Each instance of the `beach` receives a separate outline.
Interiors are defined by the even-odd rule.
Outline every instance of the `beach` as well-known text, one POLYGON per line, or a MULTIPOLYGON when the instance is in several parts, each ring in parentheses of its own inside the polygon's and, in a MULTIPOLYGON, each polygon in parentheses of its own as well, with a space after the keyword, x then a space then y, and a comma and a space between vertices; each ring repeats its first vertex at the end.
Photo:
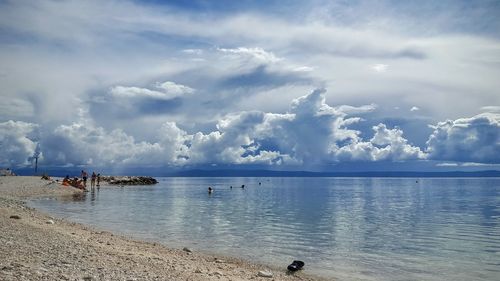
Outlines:
POLYGON ((107 231, 50 216, 27 206, 25 202, 33 198, 54 197, 60 200, 71 200, 71 196, 79 196, 82 192, 72 187, 64 187, 57 182, 31 177, 8 176, 0 178, 0 280, 323 280, 320 278, 307 275, 300 271, 290 275, 286 270, 286 263, 281 269, 232 258, 219 256, 183 249, 172 249, 157 243, 138 241, 132 238, 120 236, 107 231))

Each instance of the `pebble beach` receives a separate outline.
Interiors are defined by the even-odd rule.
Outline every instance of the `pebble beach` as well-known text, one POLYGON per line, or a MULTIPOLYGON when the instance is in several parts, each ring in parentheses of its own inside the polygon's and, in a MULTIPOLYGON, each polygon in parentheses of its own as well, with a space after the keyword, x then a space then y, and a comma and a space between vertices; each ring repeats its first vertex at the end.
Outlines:
POLYGON ((71 200, 71 196, 81 196, 81 191, 74 188, 61 186, 58 182, 32 177, 9 176, 0 178, 0 280, 324 280, 318 277, 308 275, 301 271, 292 274, 286 271, 286 263, 281 269, 237 259, 196 252, 189 249, 172 249, 157 243, 138 241, 130 237, 124 237, 105 231, 51 216, 26 206, 26 201, 34 198, 45 197, 52 197, 62 200, 71 200))

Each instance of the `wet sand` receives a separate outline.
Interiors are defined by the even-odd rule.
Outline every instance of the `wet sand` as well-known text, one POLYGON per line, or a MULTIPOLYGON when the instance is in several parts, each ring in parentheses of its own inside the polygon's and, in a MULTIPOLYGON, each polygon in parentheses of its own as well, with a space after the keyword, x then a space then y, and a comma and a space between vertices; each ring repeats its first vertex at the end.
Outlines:
POLYGON ((72 187, 65 187, 56 182, 42 180, 37 177, 0 177, 0 280, 325 280, 308 274, 302 271, 290 275, 286 270, 286 263, 282 269, 256 264, 238 259, 168 248, 160 244, 136 240, 50 216, 26 206, 25 200, 40 197, 55 197, 61 199, 65 197, 78 196, 82 192, 72 187), (273 277, 263 277, 262 274, 271 274, 273 277))

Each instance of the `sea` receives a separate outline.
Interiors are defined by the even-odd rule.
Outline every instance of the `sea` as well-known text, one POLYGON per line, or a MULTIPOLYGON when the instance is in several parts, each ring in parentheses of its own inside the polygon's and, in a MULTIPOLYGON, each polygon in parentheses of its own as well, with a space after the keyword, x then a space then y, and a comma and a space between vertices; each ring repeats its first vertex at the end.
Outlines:
POLYGON ((158 179, 160 183, 150 186, 107 186, 79 198, 63 200, 43 199, 29 202, 31 206, 56 216, 142 240, 158 242, 173 248, 187 247, 195 251, 241 258, 255 263, 268 264, 285 269, 293 260, 305 261, 304 271, 314 275, 340 280, 500 280, 500 178, 404 178, 252 177, 166 177, 158 179), (212 187, 214 192, 209 195, 207 187, 212 187))

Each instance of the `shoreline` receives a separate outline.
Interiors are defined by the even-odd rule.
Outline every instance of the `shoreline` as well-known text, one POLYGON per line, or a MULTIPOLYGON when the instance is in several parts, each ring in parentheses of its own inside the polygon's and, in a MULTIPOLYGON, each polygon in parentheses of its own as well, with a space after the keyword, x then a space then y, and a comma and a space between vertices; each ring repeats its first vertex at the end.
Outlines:
POLYGON ((57 199, 67 196, 77 196, 82 192, 74 188, 64 187, 57 182, 42 180, 37 177, 13 177, 0 177, 0 280, 7 280, 216 280, 327 280, 300 271, 291 275, 285 270, 286 265, 281 269, 246 261, 241 259, 197 252, 190 252, 179 249, 173 249, 158 243, 142 241, 97 229, 91 226, 72 222, 62 218, 56 218, 35 209, 26 206, 26 200, 43 197, 53 197, 57 199), (270 273, 272 277, 259 276, 270 273))

